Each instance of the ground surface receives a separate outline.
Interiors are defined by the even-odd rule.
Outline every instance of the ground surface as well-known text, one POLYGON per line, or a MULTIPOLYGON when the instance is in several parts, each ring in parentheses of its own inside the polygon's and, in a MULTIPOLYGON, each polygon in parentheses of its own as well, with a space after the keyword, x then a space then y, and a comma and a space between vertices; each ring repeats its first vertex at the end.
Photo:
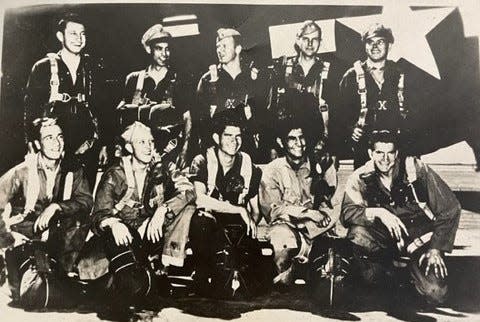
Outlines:
MULTIPOLYGON (((441 307, 433 310, 424 307, 417 301, 409 290, 393 291, 388 296, 369 291, 357 292, 350 297, 349 304, 343 309, 329 309, 311 302, 304 286, 296 286, 284 293, 275 292, 251 301, 217 301, 195 297, 187 297, 163 300, 160 312, 146 311, 138 313, 132 320, 151 321, 194 321, 213 320, 258 321, 327 321, 331 320, 366 321, 423 321, 427 322, 442 321, 480 321, 480 183, 480 174, 474 172, 472 167, 445 167, 437 169, 442 177, 456 190, 463 207, 460 225, 456 239, 454 252, 446 259, 449 270, 450 296, 447 302, 441 307)), ((70 321, 100 321, 99 316, 90 310, 81 309, 65 312, 26 312, 20 309, 9 307, 8 289, 4 286, 0 291, 0 318, 1 322, 20 321, 33 322, 70 321)), ((341 186, 350 171, 347 167, 342 167, 340 177, 341 186)))

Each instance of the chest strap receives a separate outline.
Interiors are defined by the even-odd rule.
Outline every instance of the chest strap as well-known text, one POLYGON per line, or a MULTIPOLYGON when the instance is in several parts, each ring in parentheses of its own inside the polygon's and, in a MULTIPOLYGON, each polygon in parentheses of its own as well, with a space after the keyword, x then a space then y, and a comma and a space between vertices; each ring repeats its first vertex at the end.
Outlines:
POLYGON ((79 92, 77 95, 73 96, 67 93, 59 93, 60 79, 58 74, 59 72, 58 60, 61 59, 59 55, 55 53, 48 53, 47 56, 49 60, 50 66, 50 90, 49 103, 60 101, 66 103, 73 99, 79 102, 85 102, 86 100, 85 94, 79 92))

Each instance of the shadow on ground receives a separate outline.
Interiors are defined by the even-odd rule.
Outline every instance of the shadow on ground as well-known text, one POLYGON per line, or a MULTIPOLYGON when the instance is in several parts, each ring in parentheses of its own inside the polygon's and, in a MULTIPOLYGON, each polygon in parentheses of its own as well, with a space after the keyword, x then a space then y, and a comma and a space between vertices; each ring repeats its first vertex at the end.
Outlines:
POLYGON ((168 298, 163 301, 163 307, 174 307, 185 313, 196 316, 231 320, 239 317, 244 313, 262 309, 286 309, 305 312, 310 312, 314 315, 348 321, 357 321, 361 319, 354 313, 374 311, 382 311, 395 318, 404 321, 435 322, 435 318, 423 314, 431 313, 445 317, 465 317, 464 313, 480 313, 480 279, 477 274, 480 270, 480 257, 449 257, 446 262, 449 267, 449 275, 450 295, 446 303, 442 305, 442 309, 436 309, 425 305, 412 288, 391 289, 387 291, 377 291, 357 288, 336 302, 333 308, 328 307, 328 293, 324 294, 324 300, 320 303, 311 300, 312 297, 305 286, 294 286, 285 292, 274 291, 268 295, 258 297, 252 300, 236 301, 221 301, 196 297, 168 298))

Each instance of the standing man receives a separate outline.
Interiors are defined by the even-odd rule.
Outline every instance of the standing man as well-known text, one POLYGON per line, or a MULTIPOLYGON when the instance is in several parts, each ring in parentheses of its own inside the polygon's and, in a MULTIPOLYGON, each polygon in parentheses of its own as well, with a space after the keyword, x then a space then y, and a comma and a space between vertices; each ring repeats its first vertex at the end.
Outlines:
MULTIPOLYGON (((241 124, 231 110, 217 115, 214 120, 215 126, 212 136, 216 146, 208 148, 206 153, 195 157, 190 168, 191 179, 194 184, 197 195, 197 206, 199 210, 192 219, 190 231, 190 239, 196 265, 195 270, 195 279, 198 291, 204 294, 208 294, 209 284, 208 279, 214 277, 215 269, 215 257, 218 251, 223 251, 224 228, 228 225, 242 225, 242 231, 246 231, 252 238, 256 238, 256 224, 259 220, 259 215, 257 194, 261 174, 259 169, 254 166, 250 157, 246 152, 240 152, 243 139, 243 130, 241 124)), ((240 286, 244 281, 238 280, 240 286)), ((234 286, 228 283, 227 287, 234 286)))
POLYGON ((445 300, 447 292, 447 284, 445 279, 448 274, 444 258, 444 252, 451 252, 459 222, 461 207, 455 196, 442 179, 431 169, 412 156, 402 160, 398 157, 399 153, 396 134, 388 131, 372 132, 371 143, 368 152, 371 160, 352 174, 347 183, 341 214, 342 223, 349 229, 347 237, 353 242, 353 253, 360 280, 371 285, 387 288, 394 282, 393 260, 399 256, 406 256, 410 258, 409 267, 411 278, 418 293, 432 304, 439 304, 445 300))
POLYGON ((44 58, 34 64, 26 87, 25 104, 25 129, 36 118, 46 116, 56 117, 64 130, 65 140, 65 151, 68 157, 75 155, 86 167, 87 177, 91 186, 93 187, 98 161, 103 164, 107 162, 106 141, 106 133, 103 133, 104 111, 100 110, 100 95, 98 75, 100 71, 98 66, 89 55, 83 53, 86 45, 86 35, 85 24, 77 14, 68 13, 59 21, 56 36, 62 47, 58 53, 50 53, 44 58))
POLYGON ((242 149, 252 157, 254 162, 261 162, 265 160, 265 140, 263 130, 263 122, 266 118, 266 84, 257 68, 253 67, 253 62, 247 66, 241 59, 242 47, 241 34, 235 29, 221 28, 217 30, 216 49, 219 64, 209 66, 209 71, 202 76, 198 84, 197 93, 200 106, 201 121, 200 138, 205 149, 213 145, 210 135, 209 125, 215 115, 227 109, 233 109, 237 114, 239 118, 245 121, 246 127, 243 139, 242 149))
MULTIPOLYGON (((177 166, 183 169, 186 165, 192 122, 189 107, 191 95, 188 87, 178 78, 177 73, 170 65, 170 44, 172 37, 159 23, 148 29, 140 40, 150 58, 150 64, 144 69, 130 73, 127 77, 123 101, 119 105, 119 109, 134 109, 138 120, 147 124, 152 128, 157 150, 162 152, 170 140, 182 138, 177 160, 177 166)), ((129 124, 121 124, 125 126, 129 124)))
MULTIPOLYGON (((330 225, 333 210, 331 199, 335 191, 337 182, 335 165, 332 159, 318 164, 308 157, 306 150, 307 142, 304 132, 302 122, 295 118, 283 120, 277 141, 286 156, 275 159, 265 167, 260 186, 259 195, 259 202, 261 209, 269 225, 269 238, 274 250, 274 259, 278 275, 274 279, 274 283, 281 285, 291 285, 296 278, 295 274, 296 264, 303 264, 309 262, 311 249, 315 241, 327 231, 326 227, 330 225)), ((326 246, 327 242, 323 239, 320 243, 326 246)))
MULTIPOLYGON (((24 242, 41 240, 48 235, 46 251, 49 256, 60 263, 56 271, 74 272, 74 264, 85 239, 87 231, 84 226, 89 222, 89 216, 93 202, 91 193, 85 176, 83 167, 77 163, 68 163, 64 158, 64 140, 62 130, 55 119, 48 118, 36 119, 28 134, 28 138, 38 152, 27 154, 25 161, 11 169, 0 178, 0 212, 4 213, 8 203, 11 210, 5 221, 0 218, 0 249, 9 246, 13 243, 12 234, 24 242)), ((27 290, 20 291, 22 278, 21 267, 23 255, 19 247, 6 252, 8 278, 14 301, 21 300, 21 294, 28 294, 27 290)), ((55 290, 51 290, 54 295, 55 290)))
POLYGON ((373 24, 362 36, 362 41, 365 47, 367 58, 364 62, 357 61, 352 68, 347 71, 340 82, 340 101, 338 114, 339 118, 338 122, 339 130, 344 132, 343 137, 348 146, 352 147, 354 154, 354 168, 358 168, 369 160, 367 152, 370 133, 376 129, 386 129, 403 134, 404 128, 404 121, 407 111, 407 104, 404 96, 405 86, 404 74, 399 69, 397 64, 387 59, 390 49, 394 41, 392 30, 380 24, 373 24))
POLYGON ((336 86, 329 79, 330 62, 322 61, 317 55, 322 39, 322 30, 314 21, 308 20, 303 23, 296 36, 295 49, 298 56, 290 58, 284 57, 275 62, 274 69, 275 78, 272 93, 272 99, 270 107, 276 110, 277 117, 284 115, 294 115, 304 121, 305 127, 309 132, 303 134, 311 137, 311 142, 321 151, 329 138, 329 109, 334 105, 336 86))

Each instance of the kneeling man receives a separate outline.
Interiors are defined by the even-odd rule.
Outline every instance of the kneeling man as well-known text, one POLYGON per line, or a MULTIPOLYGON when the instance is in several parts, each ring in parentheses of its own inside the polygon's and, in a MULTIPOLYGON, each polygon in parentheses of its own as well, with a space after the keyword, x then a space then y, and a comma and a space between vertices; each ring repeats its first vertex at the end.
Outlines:
POLYGON ((420 161, 412 157, 407 157, 404 161, 399 158, 396 135, 388 131, 375 131, 372 135, 368 152, 371 160, 354 172, 348 181, 342 207, 341 220, 348 229, 348 238, 354 243, 353 252, 359 277, 366 283, 388 287, 394 280, 393 260, 402 257, 411 259, 408 263, 411 277, 418 293, 430 303, 435 304, 441 303, 445 300, 447 292, 447 269, 444 259, 444 253, 452 251, 455 236, 458 226, 461 207, 455 196, 442 179, 431 169, 420 161))

